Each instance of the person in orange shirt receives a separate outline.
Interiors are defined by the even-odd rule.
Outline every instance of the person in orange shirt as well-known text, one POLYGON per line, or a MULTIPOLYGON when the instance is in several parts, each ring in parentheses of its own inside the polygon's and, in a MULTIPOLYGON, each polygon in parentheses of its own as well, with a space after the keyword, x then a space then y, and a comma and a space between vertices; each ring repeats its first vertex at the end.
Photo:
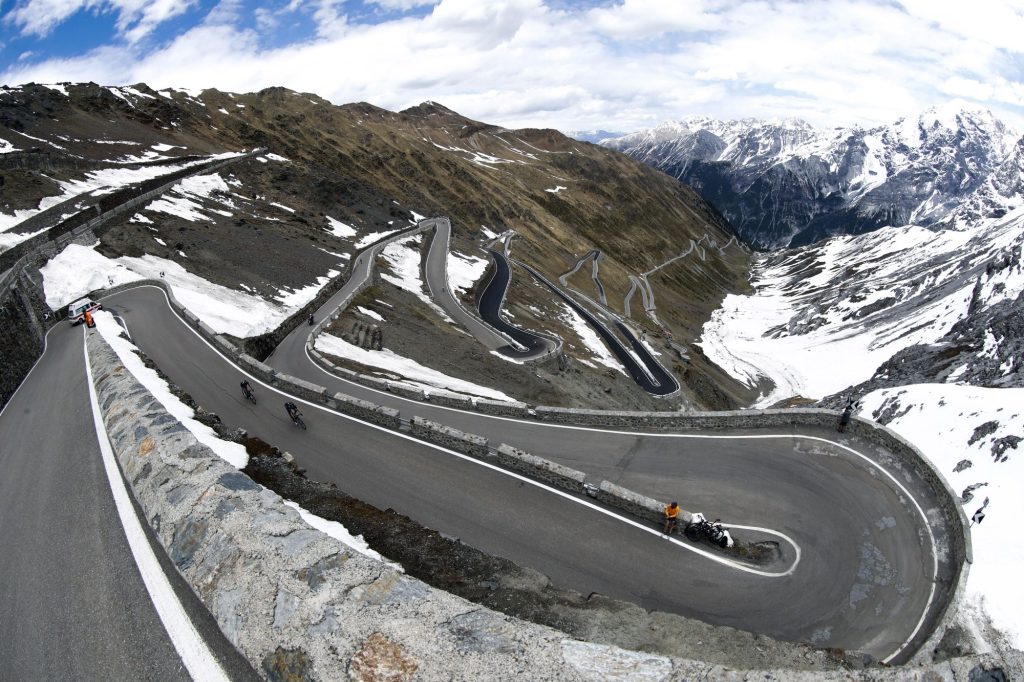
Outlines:
POLYGON ((90 311, 86 310, 84 314, 84 322, 87 328, 91 328, 95 326, 93 318, 90 311))
POLYGON ((675 530, 678 516, 680 511, 680 507, 676 501, 673 501, 664 508, 665 523, 664 524, 664 534, 669 535, 675 530))

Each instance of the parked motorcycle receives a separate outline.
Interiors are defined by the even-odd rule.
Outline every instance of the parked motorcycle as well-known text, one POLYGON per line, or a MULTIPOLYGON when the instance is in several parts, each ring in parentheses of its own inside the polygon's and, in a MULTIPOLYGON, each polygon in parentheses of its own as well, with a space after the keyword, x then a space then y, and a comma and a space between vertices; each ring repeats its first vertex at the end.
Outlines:
POLYGON ((726 548, 733 547, 735 543, 728 530, 721 525, 720 518, 711 523, 699 512, 693 514, 690 522, 684 530, 684 534, 691 540, 699 540, 704 538, 717 545, 722 548, 726 548))

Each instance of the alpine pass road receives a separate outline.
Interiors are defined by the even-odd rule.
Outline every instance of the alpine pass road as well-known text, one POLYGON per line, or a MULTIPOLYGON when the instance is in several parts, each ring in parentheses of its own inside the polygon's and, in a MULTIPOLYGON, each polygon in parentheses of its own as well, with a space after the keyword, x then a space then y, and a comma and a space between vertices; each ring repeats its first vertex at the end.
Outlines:
MULTIPOLYGON (((144 286, 107 297, 103 304, 124 317, 133 339, 176 383, 226 422, 291 452, 312 479, 336 483, 341 490, 382 508, 391 508, 480 549, 544 572, 559 586, 633 601, 648 609, 663 610, 784 639, 864 651, 889 662, 905 661, 930 633, 945 604, 934 586, 945 579, 934 552, 947 538, 935 537, 925 515, 937 506, 936 493, 919 481, 900 479, 865 455, 875 448, 828 430, 751 430, 705 434, 640 433, 560 426, 469 413, 405 400, 332 377, 310 361, 302 343, 290 337, 275 352, 271 363, 279 370, 358 397, 398 407, 406 418, 417 415, 488 437, 493 444, 505 442, 661 500, 678 499, 683 507, 723 520, 741 540, 772 538, 780 542, 782 560, 759 571, 701 553, 689 541, 663 538, 656 530, 604 510, 592 502, 550 489, 399 433, 372 426, 305 403, 307 431, 295 430, 282 409, 286 396, 255 380, 258 405, 244 401, 237 386, 244 374, 176 316, 160 288, 144 286)), ((301 339, 309 330, 303 325, 292 336, 301 339)))
POLYGON ((60 323, 48 334, 46 352, 0 414, 0 578, 0 679, 23 680, 103 679, 108 680, 254 680, 259 678, 221 633, 215 621, 174 568, 159 543, 152 539, 145 520, 139 521, 112 454, 104 455, 94 419, 85 360, 82 328, 60 323))

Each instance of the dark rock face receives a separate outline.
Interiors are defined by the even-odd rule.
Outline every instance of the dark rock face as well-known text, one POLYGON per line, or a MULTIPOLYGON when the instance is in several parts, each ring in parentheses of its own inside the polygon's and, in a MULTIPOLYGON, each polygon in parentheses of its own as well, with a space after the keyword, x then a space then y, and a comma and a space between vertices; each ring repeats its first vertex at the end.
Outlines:
POLYGON ((0 355, 4 359, 0 364, 0 408, 6 405, 44 350, 44 333, 57 319, 50 313, 46 318, 41 310, 49 311, 23 277, 15 280, 15 287, 0 300, 0 355))
POLYGON ((836 234, 861 234, 889 225, 940 225, 986 217, 998 217, 1020 204, 1024 189, 1024 140, 987 112, 947 111, 931 108, 915 119, 903 118, 889 126, 866 129, 858 127, 828 131, 815 129, 803 122, 726 121, 691 119, 605 141, 600 144, 623 152, 689 184, 728 218, 740 236, 750 244, 763 249, 806 245, 836 234))

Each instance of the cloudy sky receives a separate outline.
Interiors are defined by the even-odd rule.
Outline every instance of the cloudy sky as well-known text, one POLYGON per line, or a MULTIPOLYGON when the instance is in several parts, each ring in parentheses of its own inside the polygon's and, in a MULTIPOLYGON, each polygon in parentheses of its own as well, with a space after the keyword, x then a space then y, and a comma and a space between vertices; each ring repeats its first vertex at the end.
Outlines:
POLYGON ((103 84, 146 83, 154 87, 216 88, 242 93, 276 85, 318 94, 336 103, 367 101, 393 110, 428 100, 436 100, 472 118, 503 125, 627 131, 692 114, 720 117, 799 117, 820 125, 885 123, 949 100, 991 110, 1017 128, 1024 129, 1024 0, 642 0, 212 0, 0 0, 0 83, 91 81, 103 84))

